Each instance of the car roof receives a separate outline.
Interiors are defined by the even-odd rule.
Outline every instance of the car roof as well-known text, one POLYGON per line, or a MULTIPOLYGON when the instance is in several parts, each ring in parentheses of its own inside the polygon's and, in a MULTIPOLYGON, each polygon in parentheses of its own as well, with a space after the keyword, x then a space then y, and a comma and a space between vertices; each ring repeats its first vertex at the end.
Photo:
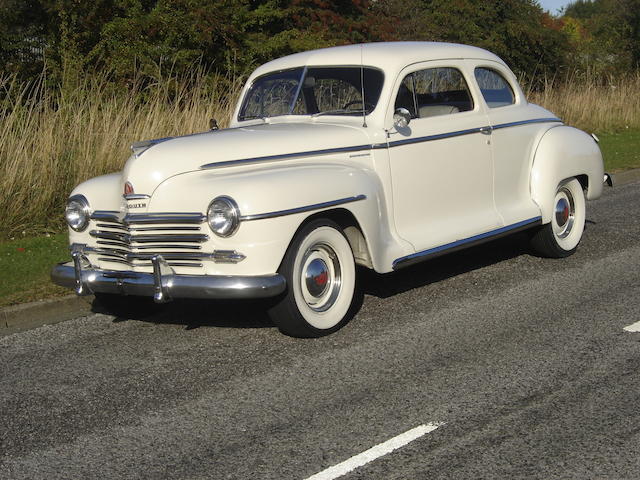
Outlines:
POLYGON ((423 61, 446 59, 462 59, 466 58, 487 60, 505 64, 498 56, 484 49, 467 45, 438 42, 380 42, 340 46, 302 52, 290 55, 269 62, 259 67, 252 75, 253 79, 268 72, 288 69, 301 66, 360 65, 374 66, 386 71, 398 71, 407 65, 423 61))

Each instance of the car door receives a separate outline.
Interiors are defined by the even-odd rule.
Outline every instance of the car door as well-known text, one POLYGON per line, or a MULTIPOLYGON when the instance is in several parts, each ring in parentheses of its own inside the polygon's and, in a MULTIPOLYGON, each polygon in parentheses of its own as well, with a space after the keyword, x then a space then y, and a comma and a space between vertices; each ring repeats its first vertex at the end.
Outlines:
POLYGON ((405 128, 394 126, 387 132, 393 192, 393 204, 395 223, 399 235, 413 244, 418 252, 445 245, 496 229, 503 225, 493 200, 493 170, 488 119, 484 111, 470 92, 468 79, 462 74, 465 70, 463 61, 427 62, 409 67, 402 72, 397 81, 395 98, 389 109, 406 108, 411 114, 411 121, 405 128))
POLYGON ((534 218, 540 215, 540 209, 531 198, 530 187, 530 176, 532 153, 539 138, 541 124, 549 121, 550 113, 543 111, 539 112, 533 107, 528 105, 512 73, 503 66, 495 62, 470 62, 481 97, 487 107, 487 116, 492 127, 491 144, 494 167, 494 197, 497 209, 506 225, 512 225, 525 220, 534 218))

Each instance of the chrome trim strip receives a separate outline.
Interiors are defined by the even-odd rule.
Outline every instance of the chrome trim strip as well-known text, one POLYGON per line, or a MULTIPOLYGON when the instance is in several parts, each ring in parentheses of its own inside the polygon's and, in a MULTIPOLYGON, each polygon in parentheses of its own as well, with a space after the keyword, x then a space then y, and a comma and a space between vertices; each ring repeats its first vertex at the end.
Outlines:
POLYGON ((150 195, 144 194, 123 194, 123 198, 127 200, 137 200, 146 199, 150 198, 150 195))
POLYGON ((116 232, 111 232, 99 230, 91 230, 89 233, 91 237, 102 239, 119 241, 127 244, 134 243, 174 242, 189 242, 187 243, 196 242, 203 243, 209 239, 209 236, 205 234, 176 234, 136 235, 124 234, 116 232))
MULTIPOLYGON (((246 256, 238 251, 232 250, 215 250, 211 253, 201 252, 181 252, 169 251, 145 253, 143 252, 133 252, 126 249, 93 247, 82 244, 74 244, 71 248, 73 254, 80 252, 81 254, 90 253, 116 258, 100 258, 100 260, 111 261, 118 261, 122 260, 128 262, 136 260, 151 260, 155 255, 160 255, 167 260, 191 260, 195 261, 212 260, 216 263, 238 263, 244 260, 246 256)), ((154 250, 159 247, 153 246, 154 250)))
POLYGON ((214 168, 225 167, 270 161, 297 158, 309 156, 327 155, 336 153, 351 152, 370 150, 374 148, 374 145, 358 145, 360 146, 344 147, 298 152, 286 154, 282 154, 251 158, 216 162, 211 163, 200 166, 201 169, 210 169, 214 168))
POLYGON ((151 227, 146 227, 130 228, 125 226, 121 224, 113 223, 97 223, 96 226, 100 228, 106 228, 113 229, 121 231, 130 232, 136 232, 159 231, 200 231, 200 227, 195 226, 191 226, 151 227))
MULTIPOLYGON (((201 250, 202 248, 200 245, 182 244, 146 245, 134 245, 136 250, 168 249, 197 250, 201 250)), ((130 249, 131 245, 127 243, 118 241, 112 241, 98 240, 96 243, 99 245, 106 245, 130 249)))
POLYGON ((476 133, 485 133, 492 130, 517 126, 534 123, 561 122, 563 121, 555 117, 546 118, 532 119, 495 125, 496 126, 485 126, 469 129, 438 134, 422 137, 395 141, 387 143, 381 143, 369 145, 363 145, 348 147, 342 147, 291 153, 226 161, 214 162, 200 166, 201 169, 208 169, 226 167, 270 161, 281 160, 338 153, 355 152, 390 148, 409 144, 420 143, 476 133))
POLYGON ((114 211, 94 211, 90 218, 93 220, 112 222, 127 226, 134 224, 151 224, 155 223, 162 224, 197 224, 204 223, 206 216, 201 213, 195 212, 184 213, 180 212, 132 214, 128 214, 124 215, 120 212, 114 211))
POLYGON ((486 127, 479 127, 475 128, 457 131, 438 134, 427 136, 394 141, 389 143, 389 147, 393 147, 411 144, 420 143, 454 137, 472 134, 481 132, 483 128, 488 128, 486 127))
MULTIPOLYGON (((121 294, 139 295, 153 297, 156 291, 156 281, 171 298, 237 299, 264 298, 276 296, 286 290, 286 282, 283 276, 278 274, 255 276, 222 276, 166 274, 161 271, 157 280, 152 273, 144 273, 125 271, 102 270, 89 266, 81 265, 78 280, 84 288, 83 293, 88 291, 121 294)), ((57 264, 51 271, 51 280, 58 285, 72 289, 76 288, 76 276, 73 263, 57 264)))
POLYGON ((460 240, 419 252, 397 259, 393 263, 392 268, 396 270, 430 258, 434 258, 438 256, 453 252, 473 245, 478 244, 498 238, 505 235, 529 228, 542 223, 542 217, 539 216, 507 226, 503 227, 481 234, 460 240))
MULTIPOLYGON (((145 263, 136 263, 116 258, 110 258, 98 257, 98 261, 102 261, 116 263, 126 265, 132 267, 139 267, 144 268, 153 266, 151 262, 145 263)), ((196 263, 176 262, 170 261, 166 263, 170 266, 185 267, 191 267, 200 268, 204 265, 201 263, 196 263)))
POLYGON ((541 123, 556 122, 563 123, 562 120, 556 117, 551 117, 547 118, 543 118, 526 120, 495 125, 493 126, 493 130, 512 127, 517 126, 528 124, 541 123))
POLYGON ((290 209, 252 215, 247 215, 239 217, 241 221, 250 221, 271 218, 318 210, 330 207, 367 199, 365 194, 361 194, 356 196, 344 198, 332 201, 319 203, 290 209))

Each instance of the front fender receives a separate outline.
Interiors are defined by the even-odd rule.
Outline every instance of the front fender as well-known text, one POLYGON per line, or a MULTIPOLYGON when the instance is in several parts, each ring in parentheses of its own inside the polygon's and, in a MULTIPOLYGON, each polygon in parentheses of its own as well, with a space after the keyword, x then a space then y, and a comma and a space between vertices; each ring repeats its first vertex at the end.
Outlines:
POLYGON ((554 206, 553 202, 557 188, 560 182, 568 178, 586 176, 587 180, 587 192, 586 197, 590 200, 598 198, 602 194, 604 169, 602 157, 599 147, 593 138, 584 132, 572 127, 562 125, 550 129, 543 135, 536 150, 533 162, 530 187, 533 200, 539 205, 543 224, 551 221, 554 206))
POLYGON ((307 217, 332 208, 331 206, 302 211, 296 209, 362 196, 362 199, 341 204, 338 208, 349 210, 361 226, 375 270, 382 271, 387 260, 382 253, 386 246, 394 243, 391 237, 389 222, 379 178, 372 170, 365 167, 326 162, 321 164, 315 163, 218 170, 205 170, 185 173, 168 179, 157 188, 150 200, 149 211, 167 211, 206 212, 209 204, 215 197, 222 195, 231 196, 238 204, 241 215, 247 219, 242 222, 237 232, 229 238, 220 238, 211 233, 211 248, 236 250, 246 255, 246 259, 232 268, 238 274, 268 274, 276 271, 294 234, 307 217))

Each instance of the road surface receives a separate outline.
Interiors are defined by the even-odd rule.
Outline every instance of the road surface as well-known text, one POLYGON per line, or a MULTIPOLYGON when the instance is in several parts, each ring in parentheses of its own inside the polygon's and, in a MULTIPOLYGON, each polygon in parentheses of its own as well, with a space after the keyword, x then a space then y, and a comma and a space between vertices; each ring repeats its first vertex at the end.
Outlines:
POLYGON ((640 320, 640 183, 608 189, 602 199, 588 203, 588 226, 577 254, 565 260, 541 259, 530 254, 523 234, 440 258, 388 276, 363 274, 364 301, 358 316, 340 332, 318 340, 300 340, 282 336, 266 319, 262 306, 185 301, 133 319, 97 314, 0 338, 0 479, 110 478, 277 479, 337 478, 350 479, 636 479, 640 477, 640 334, 631 326, 640 320))

